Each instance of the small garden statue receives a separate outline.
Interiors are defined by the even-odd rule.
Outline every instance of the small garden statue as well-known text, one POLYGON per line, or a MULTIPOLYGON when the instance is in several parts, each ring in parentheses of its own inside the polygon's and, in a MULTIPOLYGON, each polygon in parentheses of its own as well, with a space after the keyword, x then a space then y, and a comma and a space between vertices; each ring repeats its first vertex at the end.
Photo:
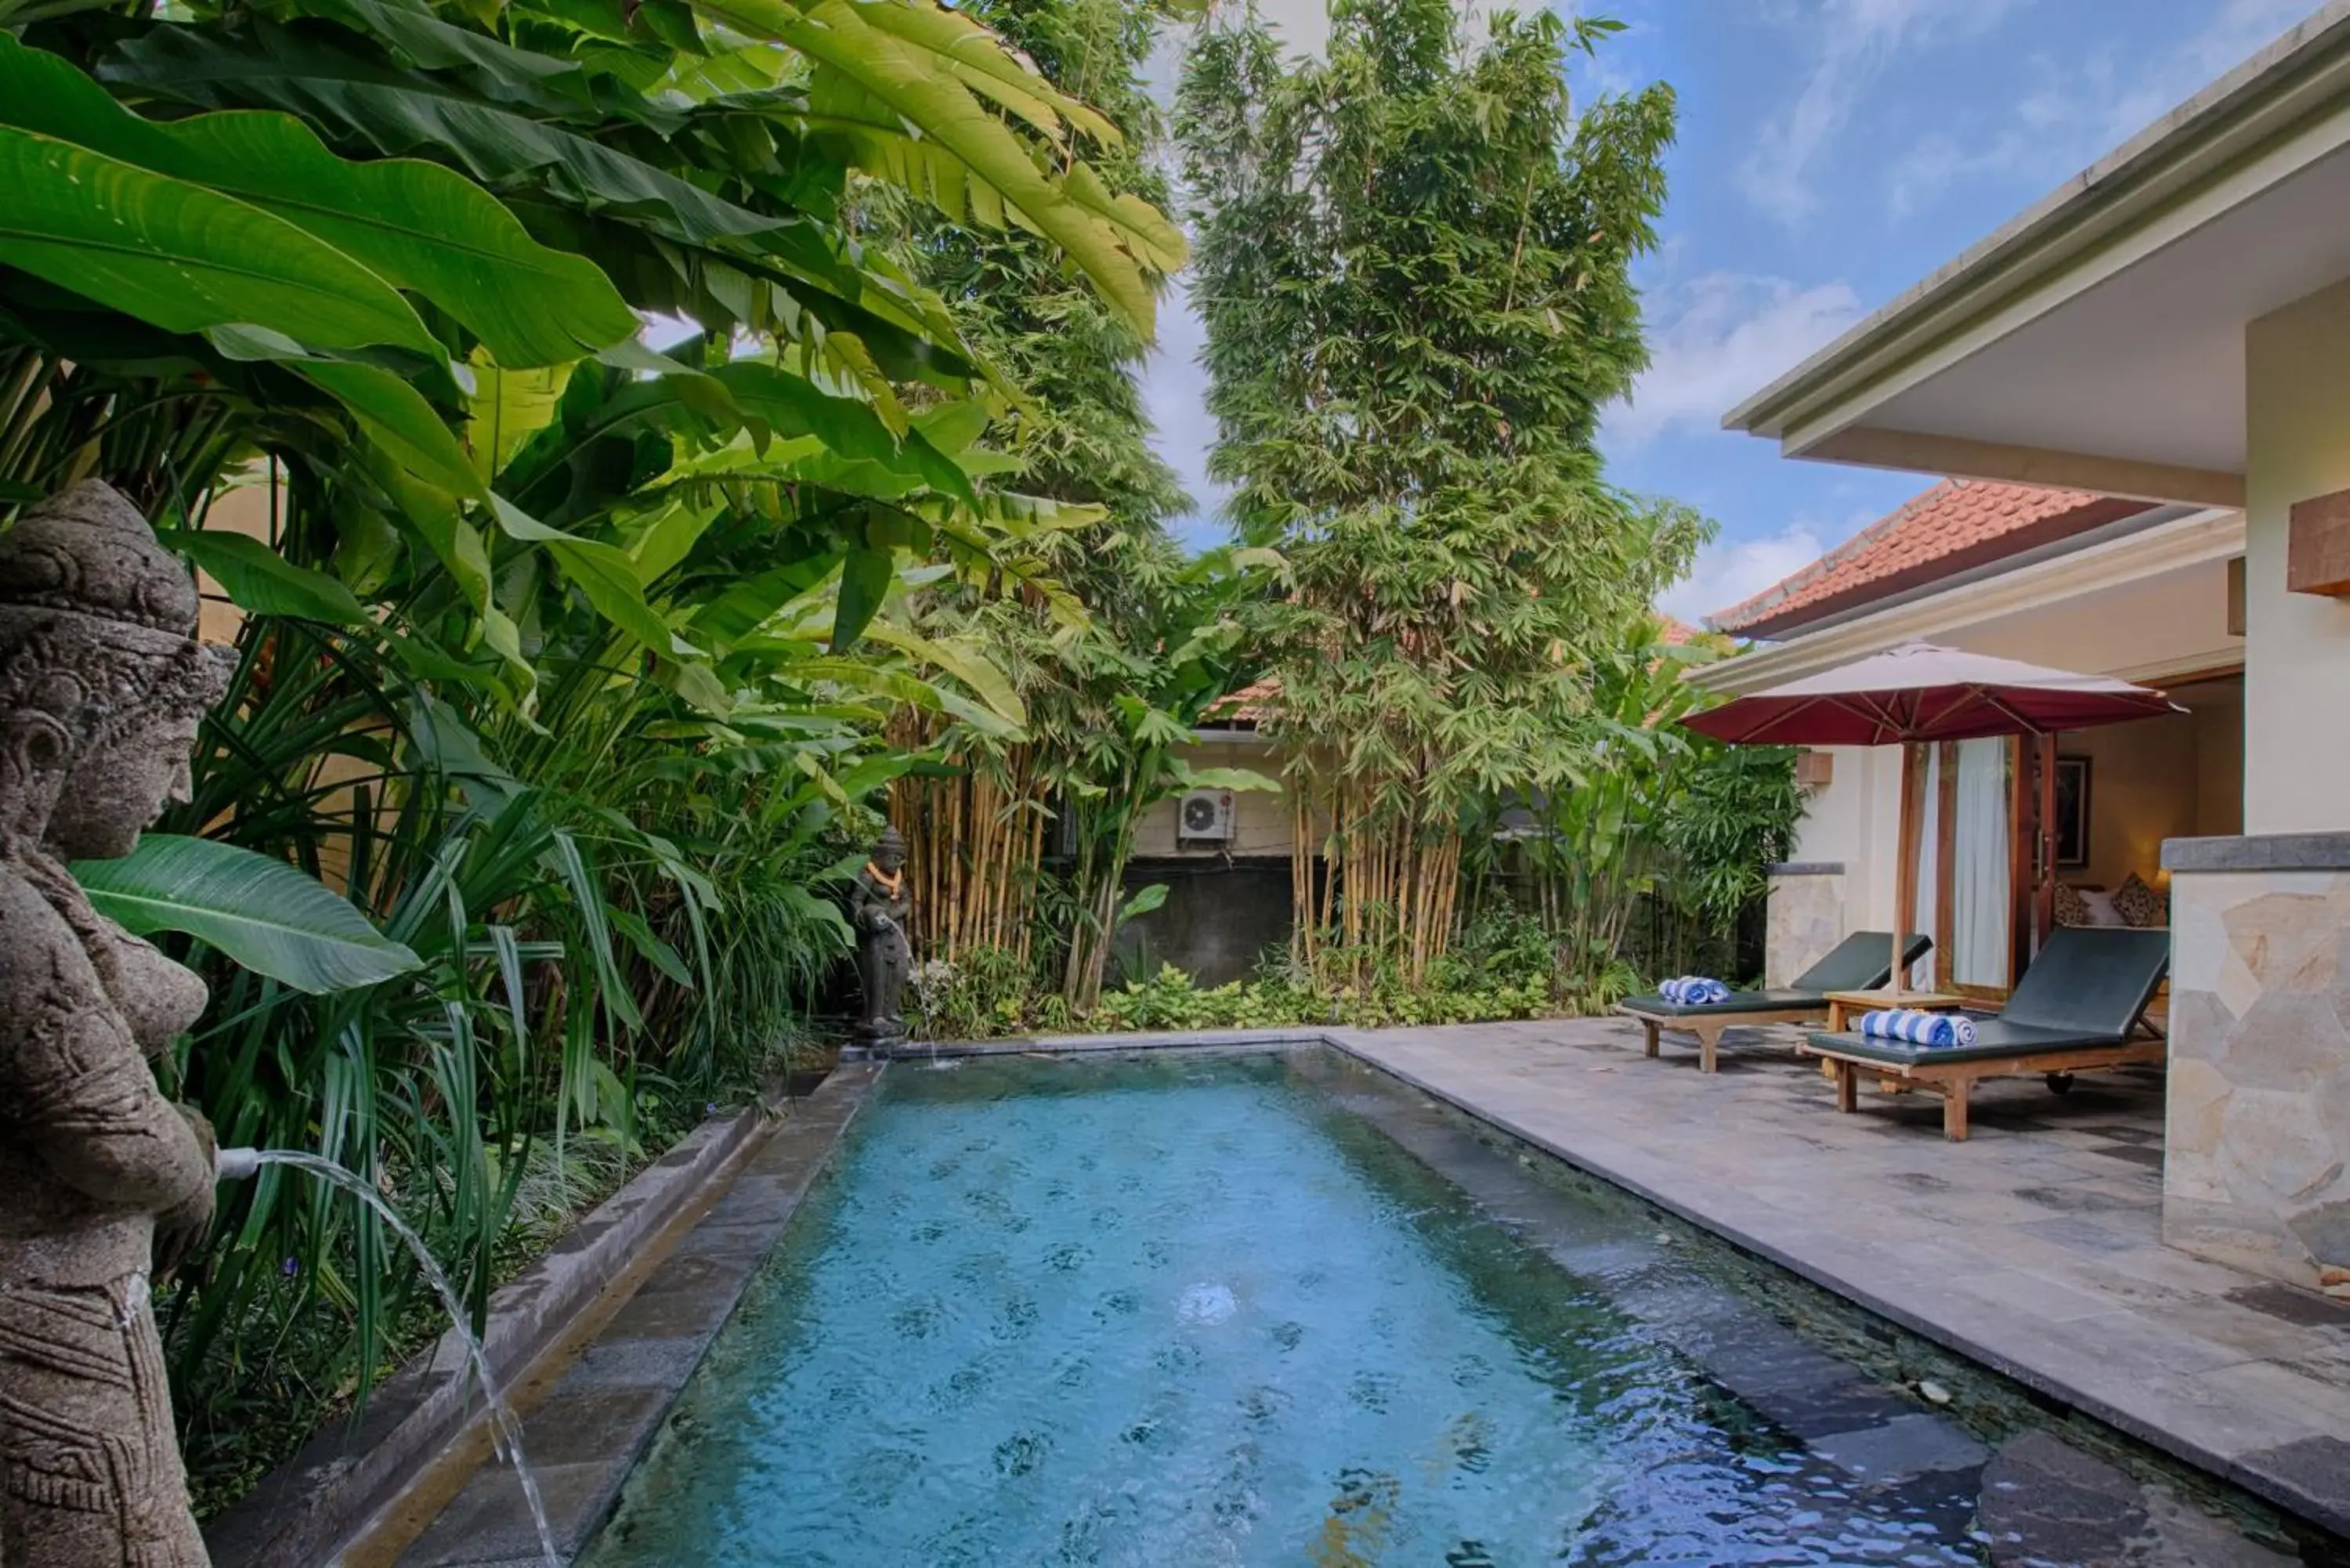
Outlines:
POLYGON ((901 1012, 902 996, 910 967, 910 948, 906 928, 911 911, 905 876, 906 846, 895 826, 885 828, 856 881, 851 898, 851 919, 858 941, 858 963, 863 999, 863 1015, 857 1033, 868 1045, 884 1046, 904 1041, 908 1031, 901 1012))
POLYGON ((196 1021, 207 1000, 202 981, 97 913, 67 869, 68 860, 124 857, 166 802, 185 799, 198 720, 224 691, 225 672, 213 651, 193 640, 199 597, 185 566, 161 547, 141 514, 109 486, 92 480, 30 510, 0 540, 0 1562, 14 1568, 203 1568, 208 1559, 189 1507, 149 1289, 208 1225, 213 1199, 215 1149, 203 1117, 165 1099, 148 1063, 196 1021))

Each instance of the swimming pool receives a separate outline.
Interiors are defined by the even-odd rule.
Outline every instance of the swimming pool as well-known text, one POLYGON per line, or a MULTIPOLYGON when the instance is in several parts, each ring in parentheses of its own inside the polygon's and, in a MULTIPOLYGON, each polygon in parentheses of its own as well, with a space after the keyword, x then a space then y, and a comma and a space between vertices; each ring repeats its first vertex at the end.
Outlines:
POLYGON ((896 1067, 712 1352, 585 1563, 599 1567, 956 1563, 1955 1563, 1984 1561, 1969 1526, 1980 1451, 1957 1429, 1843 1369, 1807 1386, 1866 1406, 1828 1420, 1901 1433, 1902 1464, 1804 1441, 1678 1349, 1626 1303, 1705 1289, 1633 1210, 1581 1210, 1555 1194, 1500 1199, 1543 1215, 1499 1213, 1424 1166, 1362 1113, 1365 1091, 1309 1053, 1104 1062, 974 1061, 946 1072, 896 1067))

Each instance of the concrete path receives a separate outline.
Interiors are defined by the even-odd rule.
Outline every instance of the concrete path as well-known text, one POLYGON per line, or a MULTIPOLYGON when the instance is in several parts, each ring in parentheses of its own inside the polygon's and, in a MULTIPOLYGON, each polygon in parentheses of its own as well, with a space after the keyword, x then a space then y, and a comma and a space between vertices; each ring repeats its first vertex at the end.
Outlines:
POLYGON ((2083 1078, 2062 1098, 2035 1079, 1992 1081, 1976 1093, 1971 1141, 1953 1145, 1941 1137, 1939 1097, 1864 1093, 1858 1115, 1838 1116, 1829 1082, 1792 1054, 1792 1030, 1731 1032, 1717 1075, 1700 1074, 1693 1047, 1645 1059, 1637 1023, 1592 1020, 1327 1033, 1332 1043, 1584 1169, 1620 1185, 1888 1318, 2340 1533, 2350 1534, 2350 1307, 2170 1250, 2158 1241, 2163 1086, 2152 1069, 2083 1078))

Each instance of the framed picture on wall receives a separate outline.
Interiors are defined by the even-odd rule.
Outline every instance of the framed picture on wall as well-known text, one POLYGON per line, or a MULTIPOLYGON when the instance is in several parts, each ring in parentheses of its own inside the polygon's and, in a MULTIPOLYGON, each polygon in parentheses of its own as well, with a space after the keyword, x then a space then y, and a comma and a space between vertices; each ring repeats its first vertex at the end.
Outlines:
POLYGON ((2059 756, 2054 764, 2054 831, 2056 842, 2056 865, 2061 869, 2081 869, 2087 866, 2090 857, 2089 819, 2091 791, 2091 758, 2077 756, 2059 756))

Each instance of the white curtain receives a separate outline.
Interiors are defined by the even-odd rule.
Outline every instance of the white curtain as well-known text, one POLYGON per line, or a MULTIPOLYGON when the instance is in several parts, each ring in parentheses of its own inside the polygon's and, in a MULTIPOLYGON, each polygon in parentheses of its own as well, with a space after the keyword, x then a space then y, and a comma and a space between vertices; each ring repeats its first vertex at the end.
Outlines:
MULTIPOLYGON (((1915 904, 1908 930, 1934 935, 1938 946, 1943 938, 1937 929, 1940 832, 1939 820, 1940 746, 1921 747, 1923 780, 1919 815, 1920 826, 1915 904)), ((1931 950, 1911 968, 1905 990, 1934 991, 1937 961, 1931 950)))
POLYGON ((2003 987, 2009 984, 2011 898, 2009 742, 1999 738, 1961 742, 1957 749, 1954 860, 1952 956, 1954 979, 1960 984, 2003 987))

